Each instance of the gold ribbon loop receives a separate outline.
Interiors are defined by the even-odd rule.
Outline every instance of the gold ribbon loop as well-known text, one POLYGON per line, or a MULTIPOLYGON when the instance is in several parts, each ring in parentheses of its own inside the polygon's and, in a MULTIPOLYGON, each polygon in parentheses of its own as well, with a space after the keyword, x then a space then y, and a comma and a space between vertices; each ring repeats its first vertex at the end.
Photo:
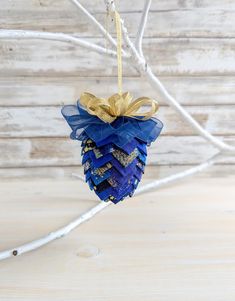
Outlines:
POLYGON ((147 97, 141 97, 133 101, 132 102, 132 97, 129 92, 122 93, 122 30, 120 17, 119 13, 115 10, 114 15, 115 15, 117 39, 117 51, 118 73, 118 93, 113 95, 107 99, 97 97, 91 93, 85 92, 81 95, 80 100, 81 105, 86 109, 89 114, 97 116, 100 119, 107 123, 111 123, 119 116, 124 116, 144 120, 150 119, 158 110, 158 103, 154 100, 147 97), (151 108, 147 111, 143 112, 138 110, 145 108, 147 106, 151 108))
POLYGON ((86 109, 89 114, 96 116, 105 122, 110 123, 114 121, 118 116, 124 116, 128 117, 137 118, 144 120, 150 119, 158 110, 158 103, 154 100, 147 97, 141 97, 133 101, 132 102, 132 97, 129 92, 121 94, 115 94, 107 99, 99 98, 92 94, 84 91, 80 98, 80 102, 82 106, 86 109), (137 112, 141 109, 145 108, 147 106, 152 107, 148 111, 142 112, 137 112))

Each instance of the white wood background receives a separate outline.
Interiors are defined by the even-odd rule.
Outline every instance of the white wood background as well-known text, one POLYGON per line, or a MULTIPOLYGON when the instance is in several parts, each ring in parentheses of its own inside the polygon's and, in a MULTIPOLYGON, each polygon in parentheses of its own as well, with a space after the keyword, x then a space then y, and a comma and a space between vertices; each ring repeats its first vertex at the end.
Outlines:
MULTIPOLYGON (((116 92, 116 62, 109 59, 102 58, 95 53, 60 42, 40 41, 28 41, 0 40, 0 177, 5 178, 16 176, 42 176, 63 177, 80 165, 80 154, 79 143, 69 140, 69 130, 60 113, 61 104, 74 103, 82 91, 87 90, 101 96, 106 96, 116 92)), ((154 0, 152 5, 144 41, 144 50, 153 69, 170 91, 207 130, 233 144, 235 135, 235 2, 231 0, 154 0)), ((104 45, 104 40, 97 31, 75 7, 68 0, 1 0, 0 9, 0 28, 13 29, 27 29, 69 32, 104 45)), ((150 150, 149 163, 157 160, 160 174, 168 173, 170 164, 172 172, 200 162, 210 157, 217 150, 195 135, 190 127, 180 120, 179 116, 160 99, 161 105, 158 116, 166 124, 161 137, 150 150)), ((159 98, 147 83, 140 79, 135 71, 125 65, 124 70, 124 87, 137 97, 143 95, 159 98)), ((136 25, 139 19, 143 1, 139 0, 124 1, 120 0, 120 10, 132 37, 136 35, 136 25)), ((103 24, 105 20, 103 0, 83 0, 81 1, 103 24)), ((234 158, 228 158, 221 163, 227 165, 235 164, 234 158)))

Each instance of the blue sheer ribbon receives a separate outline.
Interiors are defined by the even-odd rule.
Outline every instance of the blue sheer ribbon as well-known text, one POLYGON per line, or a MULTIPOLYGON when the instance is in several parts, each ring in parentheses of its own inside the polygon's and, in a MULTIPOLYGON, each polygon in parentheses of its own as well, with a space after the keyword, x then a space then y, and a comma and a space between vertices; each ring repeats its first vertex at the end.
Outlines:
POLYGON ((83 109, 78 100, 77 105, 67 105, 62 108, 62 114, 72 130, 71 139, 82 140, 89 138, 95 142, 97 146, 102 146, 104 141, 107 143, 107 139, 109 139, 118 146, 122 147, 133 140, 134 137, 149 145, 156 140, 160 133, 162 129, 163 125, 161 121, 153 117, 147 120, 143 120, 129 117, 121 116, 111 123, 106 123, 97 117, 89 114, 88 112, 83 109))

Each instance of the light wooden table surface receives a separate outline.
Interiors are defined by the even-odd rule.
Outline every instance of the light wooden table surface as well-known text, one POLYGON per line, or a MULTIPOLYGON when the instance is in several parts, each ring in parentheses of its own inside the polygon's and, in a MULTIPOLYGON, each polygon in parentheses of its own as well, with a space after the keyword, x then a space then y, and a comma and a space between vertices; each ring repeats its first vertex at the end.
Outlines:
MULTIPOLYGON (((210 178, 195 177, 170 186, 129 199, 118 205, 110 206, 90 221, 82 225, 67 236, 31 253, 0 262, 0 300, 24 300, 91 301, 118 300, 139 301, 177 301, 203 301, 235 301, 235 179, 231 176, 210 178)), ((3 181, 0 185, 0 249, 9 248, 45 234, 65 224, 95 204, 94 197, 85 184, 74 180, 39 180, 15 181, 3 181)))

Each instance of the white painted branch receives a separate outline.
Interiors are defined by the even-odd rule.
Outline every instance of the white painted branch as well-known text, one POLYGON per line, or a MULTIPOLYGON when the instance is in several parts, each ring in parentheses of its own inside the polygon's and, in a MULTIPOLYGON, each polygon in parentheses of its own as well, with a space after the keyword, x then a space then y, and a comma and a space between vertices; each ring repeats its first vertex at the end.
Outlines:
POLYGON ((159 180, 153 181, 151 183, 144 185, 141 187, 137 189, 136 193, 142 193, 148 191, 152 189, 156 189, 160 187, 174 182, 192 175, 202 171, 215 164, 216 160, 216 157, 220 154, 218 154, 206 162, 205 162, 194 167, 188 169, 182 172, 177 173, 173 175, 169 176, 159 180))
POLYGON ((74 45, 75 46, 80 46, 103 55, 107 55, 112 57, 116 57, 117 54, 116 51, 110 50, 95 44, 88 42, 83 39, 72 36, 67 34, 61 33, 41 32, 37 31, 25 30, 0 30, 0 39, 34 39, 51 40, 69 43, 74 45))
POLYGON ((85 178, 84 175, 79 174, 75 173, 72 173, 72 176, 77 178, 78 179, 83 182, 85 182, 85 178))
MULTIPOLYGON (((147 64, 146 59, 139 54, 135 46, 129 37, 128 32, 123 20, 121 19, 122 30, 124 38, 129 49, 130 49, 131 57, 133 61, 133 66, 137 68, 139 71, 148 81, 157 92, 157 93, 161 95, 166 102, 177 111, 180 115, 197 133, 208 141, 216 147, 222 151, 230 152, 235 153, 235 147, 229 145, 225 143, 216 137, 212 135, 207 131, 187 112, 169 93, 160 81, 155 75, 147 64)), ((115 11, 115 3, 111 0, 104 0, 107 6, 109 6, 111 11, 115 11)))
POLYGON ((191 116, 169 93, 165 88, 158 78, 154 75, 150 67, 146 66, 145 71, 142 67, 142 74, 146 77, 148 81, 157 92, 165 99, 166 103, 167 103, 177 111, 180 115, 197 133, 208 141, 216 147, 222 151, 226 151, 230 152, 235 153, 235 147, 229 145, 225 143, 216 137, 211 134, 207 131, 191 116))
POLYGON ((67 225, 43 237, 22 245, 5 251, 0 252, 0 260, 2 260, 13 256, 17 256, 37 249, 53 241, 66 235, 74 229, 86 221, 90 219, 99 212, 111 204, 113 202, 102 202, 95 206, 67 225))
MULTIPOLYGON (((74 229, 86 221, 90 219, 98 213, 104 209, 112 203, 111 201, 107 202, 102 202, 95 206, 67 225, 57 230, 52 232, 45 236, 22 245, 11 249, 0 252, 0 260, 6 259, 13 256, 17 256, 37 249, 51 242, 68 234, 74 229)), ((205 169, 214 164, 216 161, 217 154, 211 159, 204 163, 197 166, 171 176, 158 180, 152 182, 148 184, 144 185, 136 190, 135 195, 148 191, 152 189, 156 189, 180 179, 184 178, 190 175, 192 175, 205 169)), ((73 175, 84 181, 80 175, 74 174, 73 175)))
MULTIPOLYGON (((98 29, 103 35, 104 37, 108 39, 112 46, 114 46, 116 50, 117 45, 116 41, 110 34, 96 18, 91 14, 89 12, 78 0, 69 0, 72 1, 75 5, 75 6, 79 8, 88 18, 98 29)), ((128 57, 128 55, 124 49, 122 49, 122 53, 124 57, 128 57)))
POLYGON ((142 57, 144 56, 143 53, 142 46, 143 42, 143 38, 145 29, 147 23, 148 15, 152 0, 146 0, 145 3, 141 18, 140 23, 138 29, 137 35, 135 43, 135 45, 140 56, 142 57))
MULTIPOLYGON (((142 72, 142 68, 144 68, 145 64, 145 58, 140 56, 135 46, 129 37, 127 29, 124 24, 124 22, 122 18, 120 18, 121 25, 123 38, 126 43, 126 48, 128 48, 130 52, 129 61, 132 66, 133 67, 139 72, 141 73, 142 72)), ((104 0, 106 4, 109 8, 110 12, 114 12, 115 10, 115 5, 113 0, 104 0)))
POLYGON ((71 0, 75 5, 77 7, 84 13, 87 17, 98 29, 103 35, 103 36, 109 40, 112 45, 116 48, 116 42, 112 37, 107 31, 95 17, 91 15, 87 9, 82 5, 80 3, 78 0, 71 0))

